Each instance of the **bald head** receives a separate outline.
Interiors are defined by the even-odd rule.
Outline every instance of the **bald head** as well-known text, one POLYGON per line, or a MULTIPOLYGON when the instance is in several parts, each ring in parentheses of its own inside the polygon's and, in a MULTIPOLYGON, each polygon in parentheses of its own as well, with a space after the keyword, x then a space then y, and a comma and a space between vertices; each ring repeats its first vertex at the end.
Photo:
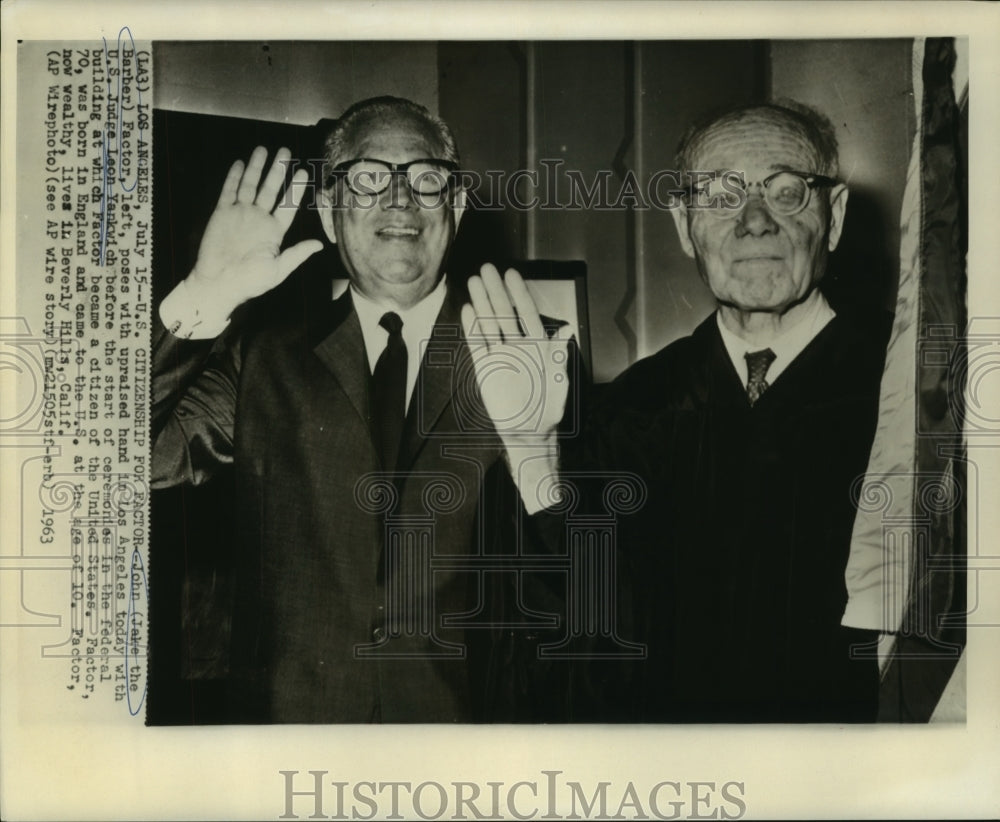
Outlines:
POLYGON ((677 168, 683 170, 714 170, 704 164, 705 155, 713 154, 719 139, 749 139, 761 143, 765 141, 775 149, 786 148, 795 143, 796 150, 809 164, 802 169, 836 178, 839 172, 838 149, 834 128, 827 118, 813 109, 792 101, 787 101, 782 104, 762 104, 740 107, 702 122, 689 129, 682 140, 677 153, 677 168))

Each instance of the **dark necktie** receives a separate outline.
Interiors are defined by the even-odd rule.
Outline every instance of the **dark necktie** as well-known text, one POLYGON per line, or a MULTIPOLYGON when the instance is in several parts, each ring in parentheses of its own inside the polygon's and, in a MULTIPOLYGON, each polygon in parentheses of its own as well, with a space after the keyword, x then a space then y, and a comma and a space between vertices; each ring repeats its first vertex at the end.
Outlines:
POLYGON ((395 471, 405 415, 407 371, 407 350, 401 334, 402 321, 396 313, 387 311, 378 323, 389 332, 388 343, 378 360, 373 374, 371 395, 372 403, 373 429, 382 457, 384 470, 395 471))
POLYGON ((777 355, 768 348, 758 351, 744 354, 747 363, 748 373, 747 391, 750 405, 754 405, 769 385, 765 379, 765 374, 777 355))

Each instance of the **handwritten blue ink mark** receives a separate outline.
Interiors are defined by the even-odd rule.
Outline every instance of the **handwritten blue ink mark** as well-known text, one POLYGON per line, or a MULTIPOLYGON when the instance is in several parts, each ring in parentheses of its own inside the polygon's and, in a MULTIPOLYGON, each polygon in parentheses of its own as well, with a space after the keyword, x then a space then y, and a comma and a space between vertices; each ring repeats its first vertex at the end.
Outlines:
POLYGON ((125 669, 128 682, 126 693, 129 712, 132 716, 136 716, 142 708, 146 695, 148 686, 145 669, 136 664, 137 673, 134 678, 129 661, 129 652, 131 647, 135 646, 137 650, 144 633, 143 615, 149 612, 147 606, 149 598, 148 585, 143 561, 138 549, 134 549, 132 554, 130 576, 129 601, 127 613, 125 651, 125 669), (132 687, 141 677, 142 691, 137 705, 133 705, 132 687), (141 596, 142 612, 136 611, 135 605, 141 596))
MULTIPOLYGON (((107 79, 107 107, 108 115, 102 141, 102 186, 100 220, 99 259, 100 266, 106 265, 107 237, 108 226, 113 205, 111 194, 116 175, 109 173, 109 161, 108 142, 110 133, 113 140, 117 137, 117 154, 119 170, 117 182, 125 192, 133 192, 138 182, 138 169, 135 173, 135 177, 127 187, 121 174, 123 130, 121 126, 122 98, 121 70, 123 33, 127 35, 131 48, 131 53, 135 60, 136 54, 134 40, 130 29, 126 26, 121 28, 118 34, 115 54, 118 64, 115 73, 117 79, 116 105, 113 118, 110 103, 112 98, 111 79, 112 74, 106 38, 103 38, 105 71, 107 79)), ((137 83, 137 107, 141 112, 142 100, 141 89, 137 83)))

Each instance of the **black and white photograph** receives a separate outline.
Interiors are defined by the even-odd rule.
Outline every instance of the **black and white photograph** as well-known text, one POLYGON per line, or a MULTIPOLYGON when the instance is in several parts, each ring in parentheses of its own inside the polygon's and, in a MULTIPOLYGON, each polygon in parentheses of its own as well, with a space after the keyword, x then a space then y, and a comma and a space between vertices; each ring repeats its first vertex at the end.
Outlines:
POLYGON ((4 301, 0 322, 5 532, 1 554, 4 736, 5 819, 58 819, 67 802, 37 789, 74 761, 74 791, 121 792, 77 813, 83 818, 705 818, 995 815, 996 651, 1000 609, 992 540, 1000 303, 988 272, 998 249, 983 199, 996 171, 996 13, 975 4, 884 4, 914 15, 911 25, 870 4, 720 3, 630 3, 590 3, 513 4, 528 26, 493 4, 301 4, 275 27, 244 19, 237 35, 221 23, 233 4, 207 4, 205 25, 144 13, 100 15, 101 25, 37 26, 5 7, 4 137, 4 301), (743 30, 725 12, 762 10, 743 30))
MULTIPOLYGON (((967 89, 951 82, 966 42, 934 38, 919 44, 925 111, 911 112, 913 39, 868 41, 293 43, 155 43, 154 101, 154 280, 153 353, 150 722, 928 722, 964 648, 964 515, 965 466, 961 436, 960 340, 921 340, 912 324, 965 327, 964 227, 967 89), (339 62, 372 81, 340 112, 267 95, 269 83, 300 87, 326 67, 334 86, 339 62), (537 309, 528 284, 563 273, 585 298, 587 338, 537 309), (876 549, 931 596, 912 600, 880 566, 858 513, 878 526, 876 549), (919 370, 911 397, 898 393, 927 344, 950 366, 919 370), (900 234, 933 243, 900 272, 900 234), (913 522, 891 533, 883 520, 899 514, 905 490, 913 522), (368 65, 399 65, 392 96, 368 65), (906 195, 924 204, 918 221, 897 224, 906 195), (936 150, 911 158, 914 129, 936 150), (883 475, 912 464, 911 488, 883 475), (919 426, 905 438, 895 423, 908 413, 919 426), (902 275, 907 309, 892 328, 902 275), (693 85, 682 65, 711 65, 693 85), (897 634, 880 666, 880 638, 897 634)), ((961 689, 941 708, 960 718, 961 689)), ((581 316, 573 287, 567 313, 581 316)))

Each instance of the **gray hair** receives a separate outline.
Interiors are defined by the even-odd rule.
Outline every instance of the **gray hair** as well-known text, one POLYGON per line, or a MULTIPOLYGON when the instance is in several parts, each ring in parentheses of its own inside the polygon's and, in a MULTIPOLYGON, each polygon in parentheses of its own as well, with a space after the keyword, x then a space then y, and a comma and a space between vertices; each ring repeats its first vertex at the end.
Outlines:
POLYGON ((689 128, 679 144, 675 160, 678 170, 685 171, 694 170, 691 164, 702 140, 709 132, 717 128, 756 114, 770 116, 786 125, 789 130, 801 136, 814 148, 819 166, 814 172, 836 178, 839 172, 838 144, 834 127, 830 120, 817 110, 791 99, 782 99, 775 102, 745 105, 712 115, 689 128))
POLYGON ((326 166, 324 177, 339 163, 347 159, 346 153, 349 149, 349 142, 358 127, 366 121, 400 115, 421 120, 434 130, 440 142, 444 156, 440 158, 459 164, 459 155, 456 143, 448 124, 424 106, 407 99, 393 96, 380 96, 355 103, 344 112, 326 139, 324 148, 326 166))

